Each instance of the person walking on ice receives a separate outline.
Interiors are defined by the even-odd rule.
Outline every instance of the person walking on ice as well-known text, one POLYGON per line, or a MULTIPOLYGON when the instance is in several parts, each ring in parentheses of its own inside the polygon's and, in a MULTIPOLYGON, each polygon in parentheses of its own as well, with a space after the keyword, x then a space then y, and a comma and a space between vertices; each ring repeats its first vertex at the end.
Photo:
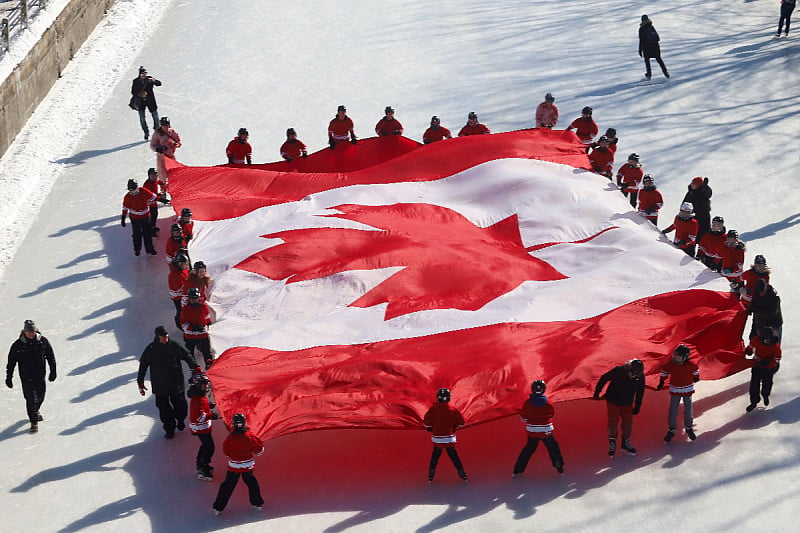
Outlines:
POLYGON ((546 383, 542 380, 534 380, 531 385, 531 394, 520 409, 520 417, 526 425, 527 437, 527 443, 521 451, 514 466, 512 477, 517 477, 524 472, 530 459, 536 450, 540 442, 544 444, 548 451, 552 465, 560 475, 564 472, 564 462, 560 448, 553 434, 554 428, 552 421, 555 411, 545 395, 546 383))
POLYGON ((437 465, 443 450, 447 452, 448 456, 456 469, 459 476, 466 483, 468 479, 456 449, 456 430, 464 426, 466 422, 459 410, 449 404, 451 397, 451 391, 446 388, 440 388, 437 392, 437 402, 433 404, 424 416, 423 423, 427 430, 432 433, 431 439, 433 444, 433 448, 428 473, 428 483, 433 482, 437 465))
POLYGON ((663 440, 668 443, 672 440, 676 432, 678 408, 682 400, 684 407, 684 421, 685 431, 690 440, 694 441, 696 437, 693 427, 693 419, 692 396, 695 390, 694 385, 700 378, 698 366, 690 360, 690 348, 682 344, 675 348, 672 359, 661 368, 660 380, 656 390, 662 390, 667 380, 671 381, 669 385, 670 399, 668 417, 668 431, 663 440))
POLYGON ((643 57, 646 68, 645 79, 650 81, 652 72, 650 60, 655 59, 658 63, 665 77, 669 79, 670 75, 664 62, 661 57, 660 44, 660 37, 648 15, 642 15, 639 30, 639 56, 643 57))

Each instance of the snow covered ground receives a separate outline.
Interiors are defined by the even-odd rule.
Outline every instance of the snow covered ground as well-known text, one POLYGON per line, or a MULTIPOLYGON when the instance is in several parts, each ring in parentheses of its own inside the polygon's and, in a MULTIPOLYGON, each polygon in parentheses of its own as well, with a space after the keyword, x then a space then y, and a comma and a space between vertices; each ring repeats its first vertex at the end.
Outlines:
MULTIPOLYGON (((0 451, 6 462, 0 485, 5 527, 35 531, 209 531, 213 530, 382 531, 485 530, 522 531, 672 530, 682 528, 717 531, 790 531, 800 480, 797 428, 800 386, 793 321, 800 294, 790 275, 798 261, 798 154, 793 148, 800 83, 796 37, 774 39, 778 2, 596 1, 419 2, 305 2, 277 8, 270 2, 119 1, 0 162, 4 224, 0 242, 1 332, 10 345, 25 318, 34 318, 56 348, 60 378, 49 386, 41 433, 28 436, 21 390, 3 390, 0 406, 0 451), (129 229, 119 228, 119 207, 128 177, 143 179, 154 158, 141 137, 136 114, 127 108, 130 81, 141 63, 165 83, 157 93, 161 115, 168 115, 184 140, 178 159, 192 165, 223 163, 225 145, 241 125, 249 128, 257 162, 276 160, 286 127, 293 127, 312 150, 324 147, 326 127, 338 104, 345 104, 361 138, 369 136, 385 105, 393 105, 409 136, 418 140, 434 113, 451 129, 458 129, 473 109, 494 132, 529 127, 544 92, 555 93, 563 128, 589 104, 601 129, 617 127, 622 155, 636 150, 667 199, 661 225, 673 215, 692 176, 710 176, 713 209, 748 242, 748 262, 760 252, 773 268, 772 282, 783 298, 785 357, 770 408, 745 415, 747 374, 699 385, 694 407, 699 440, 663 446, 667 397, 649 392, 633 433, 639 455, 606 459, 603 405, 587 401, 558 404, 558 433, 567 463, 566 476, 556 477, 540 449, 523 478, 510 480, 511 465, 524 439, 518 421, 509 419, 463 431, 459 446, 472 482, 461 486, 445 462, 433 487, 424 483, 428 435, 409 432, 343 431, 309 432, 269 441, 256 469, 267 502, 263 515, 250 510, 241 487, 221 518, 209 511, 218 484, 199 483, 192 474, 197 441, 185 433, 165 442, 151 397, 141 399, 134 384, 138 357, 157 323, 171 324, 163 257, 132 257, 129 229), (642 13, 649 13, 662 37, 663 55, 673 77, 668 83, 644 85, 635 34, 642 13)), ((214 463, 221 472, 224 460, 218 451, 214 463)), ((218 445, 225 430, 215 428, 218 445)))

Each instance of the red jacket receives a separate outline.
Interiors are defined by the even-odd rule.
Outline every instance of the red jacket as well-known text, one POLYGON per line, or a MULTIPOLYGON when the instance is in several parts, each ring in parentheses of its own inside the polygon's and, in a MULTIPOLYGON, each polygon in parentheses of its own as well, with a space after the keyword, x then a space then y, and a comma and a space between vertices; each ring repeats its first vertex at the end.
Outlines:
POLYGON ((745 292, 742 299, 746 307, 752 300, 752 295, 754 291, 758 280, 763 279, 768 286, 770 281, 770 276, 769 272, 759 273, 751 268, 742 274, 741 279, 744 284, 745 292))
POLYGON ((209 400, 205 394, 201 394, 190 398, 189 428, 192 434, 206 434, 212 432, 212 417, 209 400))
POLYGON ((641 182, 643 177, 643 171, 640 165, 632 166, 625 162, 618 170, 616 178, 618 185, 625 185, 623 191, 627 193, 634 193, 639 191, 641 182))
POLYGON ((223 444, 223 452, 228 458, 228 471, 241 473, 249 471, 254 468, 255 461, 254 456, 260 456, 264 451, 264 447, 260 439, 253 434, 249 430, 244 433, 230 433, 226 438, 223 444))
POLYGON ((206 288, 209 283, 201 283, 201 279, 196 276, 189 275, 183 285, 182 294, 182 299, 183 305, 188 305, 188 293, 189 289, 194 288, 198 288, 200 291, 200 301, 205 303, 206 299, 206 288))
POLYGON ((721 260, 721 252, 726 240, 726 235, 724 232, 716 234, 708 230, 702 237, 698 245, 698 257, 706 256, 716 261, 721 260))
POLYGON ((690 247, 695 244, 697 235, 699 228, 699 224, 696 219, 692 218, 688 220, 685 220, 676 215, 673 224, 663 231, 668 232, 675 230, 675 234, 673 242, 679 249, 685 249, 690 247))
POLYGON ((404 129, 401 123, 397 119, 393 118, 391 120, 384 116, 376 125, 375 128, 376 134, 380 136, 397 135, 402 135, 404 129))
POLYGON ((430 429, 432 433, 431 439, 434 445, 438 447, 454 447, 456 443, 456 438, 455 431, 465 425, 464 418, 458 410, 447 402, 440 402, 436 401, 426 413, 423 420, 425 427, 430 429))
POLYGON ((689 360, 682 364, 675 363, 672 359, 662 367, 660 376, 662 380, 668 377, 670 381, 669 390, 671 395, 688 396, 694 394, 694 384, 699 378, 699 370, 696 364, 689 360))
POLYGON ((181 226, 183 234, 187 242, 193 238, 193 231, 194 221, 190 220, 189 222, 185 223, 178 217, 177 223, 181 226))
POLYGON ((434 142, 440 141, 446 138, 450 138, 451 134, 450 130, 441 126, 435 127, 437 128, 430 127, 424 132, 423 137, 423 143, 428 144, 434 142))
POLYGON ((353 131, 354 127, 353 121, 346 115, 341 121, 338 117, 334 117, 330 122, 328 132, 330 138, 337 142, 341 142, 348 141, 350 133, 353 131))
POLYGON ((589 144, 598 133, 598 127, 592 118, 586 120, 582 117, 578 117, 567 127, 567 131, 576 130, 576 133, 580 140, 585 144, 589 144))
POLYGON ((474 126, 467 124, 460 130, 458 136, 467 136, 474 135, 489 134, 490 130, 483 124, 479 123, 474 126))
POLYGON ((610 177, 612 170, 613 172, 614 153, 608 148, 595 148, 588 156, 589 159, 595 171, 596 172, 610 177))
POLYGON ((777 367, 781 360, 782 355, 782 351, 779 343, 768 344, 764 344, 761 340, 760 336, 756 336, 751 339, 749 344, 746 349, 755 351, 755 359, 754 366, 765 369, 773 369, 777 367))
POLYGON ((731 247, 724 245, 721 249, 720 255, 722 256, 722 270, 724 275, 730 280, 740 280, 743 273, 745 250, 744 244, 738 241, 735 246, 731 247))
POLYGON ((208 338, 208 327, 211 323, 211 314, 210 309, 204 301, 194 305, 190 303, 185 305, 181 311, 180 318, 181 326, 184 336, 184 340, 208 338))
POLYGON ((175 255, 182 249, 186 250, 188 247, 188 242, 184 236, 180 240, 176 240, 171 237, 166 241, 165 247, 165 251, 166 261, 171 264, 173 260, 175 255))
POLYGON ((229 160, 229 162, 237 164, 251 164, 252 148, 249 142, 241 143, 239 137, 234 137, 228 144, 226 150, 226 154, 229 160))
POLYGON ((178 133, 173 129, 169 127, 165 133, 160 126, 153 133, 150 143, 151 151, 158 152, 160 148, 162 154, 166 156, 174 159, 175 149, 181 145, 181 139, 178 133))
POLYGON ((143 183, 142 187, 149 191, 155 195, 162 193, 166 189, 166 185, 164 181, 160 179, 152 180, 148 179, 143 183))
POLYGON ((557 124, 559 116, 558 107, 553 103, 545 102, 540 103, 537 108, 535 116, 536 127, 539 128, 543 127, 552 128, 557 124))
POLYGON ((150 213, 150 207, 155 205, 156 199, 156 195, 144 188, 139 188, 137 194, 132 194, 133 191, 127 193, 123 199, 122 216, 129 214, 131 219, 149 219, 150 213))
POLYGON ((553 406, 548 401, 546 396, 531 394, 529 398, 525 402, 520 410, 520 416, 523 422, 526 423, 526 429, 529 437, 542 439, 552 435, 554 428, 552 422, 555 411, 553 406))
POLYGON ((305 144, 297 138, 292 140, 288 140, 283 143, 280 148, 280 155, 285 159, 294 159, 300 157, 305 153, 307 148, 305 144))
POLYGON ((170 270, 168 276, 168 283, 170 299, 175 301, 182 300, 183 294, 183 286, 188 276, 189 272, 188 268, 179 269, 172 264, 170 264, 170 270))
POLYGON ((660 192, 656 189, 649 190, 645 189, 641 189, 638 196, 639 208, 639 213, 650 219, 657 219, 660 208, 663 207, 663 198, 660 192))

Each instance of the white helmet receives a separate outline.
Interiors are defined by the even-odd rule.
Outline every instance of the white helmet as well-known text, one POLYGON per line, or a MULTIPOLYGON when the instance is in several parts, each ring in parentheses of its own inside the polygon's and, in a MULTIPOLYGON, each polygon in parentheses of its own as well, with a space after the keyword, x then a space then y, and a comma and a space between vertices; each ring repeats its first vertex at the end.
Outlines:
POLYGON ((682 202, 681 206, 680 207, 680 211, 686 211, 690 213, 694 212, 693 211, 693 204, 689 202, 682 202))

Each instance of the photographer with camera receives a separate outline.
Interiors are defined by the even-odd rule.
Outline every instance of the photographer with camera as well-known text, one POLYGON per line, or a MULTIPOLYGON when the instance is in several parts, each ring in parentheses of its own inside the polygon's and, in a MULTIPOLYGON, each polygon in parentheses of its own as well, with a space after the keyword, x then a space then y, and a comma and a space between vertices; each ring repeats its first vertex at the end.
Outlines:
POLYGON ((149 132, 147 122, 145 116, 145 109, 150 111, 153 121, 153 127, 154 131, 158 128, 159 122, 159 118, 155 96, 153 90, 153 86, 162 86, 162 82, 149 75, 145 67, 139 66, 139 75, 133 80, 131 91, 132 97, 129 104, 131 108, 138 111, 140 120, 140 124, 144 134, 144 140, 148 140, 149 136, 149 132))

